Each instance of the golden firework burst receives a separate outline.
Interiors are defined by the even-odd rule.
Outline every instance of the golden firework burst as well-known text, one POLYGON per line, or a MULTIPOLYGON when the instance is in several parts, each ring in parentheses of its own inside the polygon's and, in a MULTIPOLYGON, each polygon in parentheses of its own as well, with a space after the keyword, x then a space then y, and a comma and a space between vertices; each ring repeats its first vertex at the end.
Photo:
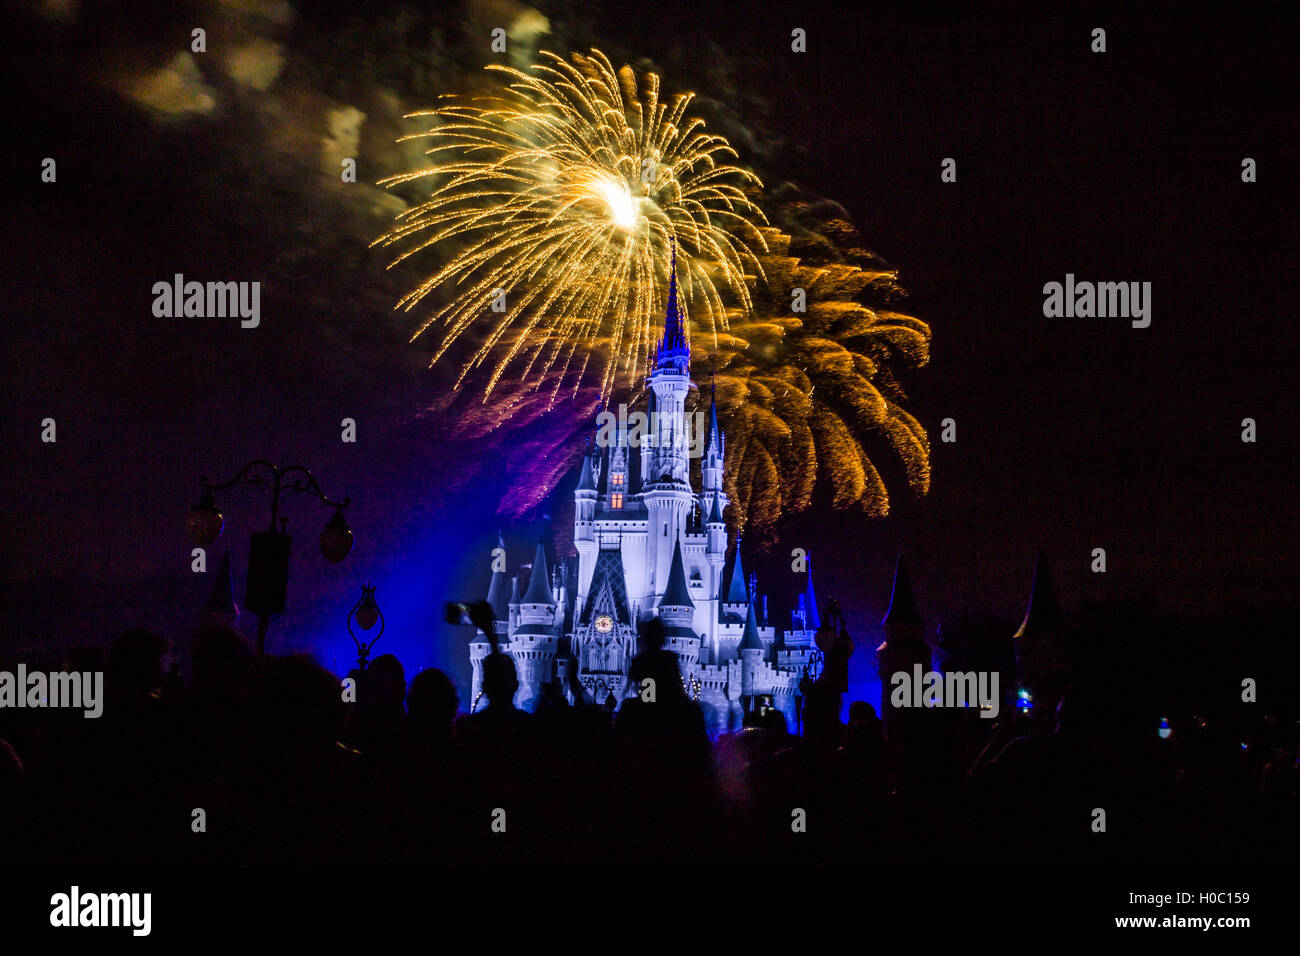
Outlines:
POLYGON ((595 359, 602 397, 609 394, 620 372, 642 373, 663 312, 671 244, 676 242, 681 308, 697 329, 716 334, 752 308, 748 283, 762 271, 759 255, 766 250, 765 217, 750 196, 763 186, 756 175, 730 162, 737 156, 724 137, 707 132, 701 119, 687 115, 692 93, 662 99, 658 75, 614 67, 601 51, 571 57, 570 62, 548 52, 526 72, 495 64, 486 68, 506 76, 504 87, 488 97, 448 96, 438 108, 410 115, 435 120, 428 130, 402 139, 428 138, 431 165, 380 181, 389 188, 430 180, 432 194, 399 215, 393 228, 373 244, 401 249, 390 268, 430 249, 444 255, 443 265, 400 298, 396 308, 411 311, 441 289, 412 338, 436 327, 442 333, 432 358, 435 363, 468 331, 475 349, 455 382, 459 390, 471 369, 486 367, 485 399, 508 372, 516 381, 577 388, 595 359))
POLYGON ((902 294, 896 271, 865 255, 862 262, 807 263, 789 254, 790 236, 782 232, 771 239, 763 264, 766 278, 751 318, 733 323, 713 352, 696 356, 696 377, 715 374, 718 403, 727 428, 729 492, 737 506, 735 524, 763 540, 780 517, 809 507, 820 473, 829 481, 832 500, 836 507, 858 506, 874 517, 889 513, 890 495, 872 458, 874 447, 888 448, 902 461, 909 487, 918 495, 929 492, 930 452, 925 428, 900 404, 906 400, 894 368, 923 366, 929 360, 930 328, 922 321, 893 307, 902 294), (801 290, 805 311, 793 312, 794 290, 801 290))

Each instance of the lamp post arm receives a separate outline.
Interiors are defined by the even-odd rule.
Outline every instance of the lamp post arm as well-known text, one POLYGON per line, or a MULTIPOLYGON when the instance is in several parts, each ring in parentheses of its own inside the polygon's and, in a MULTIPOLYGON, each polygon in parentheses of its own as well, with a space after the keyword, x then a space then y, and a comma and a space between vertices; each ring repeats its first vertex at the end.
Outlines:
POLYGON ((306 467, 294 465, 281 469, 267 459, 256 459, 247 463, 229 480, 223 483, 209 483, 204 475, 200 480, 201 486, 209 492, 226 490, 243 481, 260 489, 267 495, 271 507, 270 530, 274 533, 280 504, 283 499, 294 493, 311 493, 327 506, 339 509, 346 508, 350 503, 350 497, 346 497, 341 501, 334 500, 325 495, 314 475, 306 467), (285 479, 292 474, 300 475, 287 484, 285 479), (269 477, 257 472, 259 468, 270 471, 269 477))
POLYGON ((220 491, 232 487, 242 479, 246 479, 250 483, 263 488, 267 487, 268 483, 266 479, 252 472, 255 467, 261 466, 270 470, 274 477, 278 473, 278 469, 273 463, 264 459, 256 459, 246 464, 229 480, 220 484, 208 482, 205 475, 200 478, 200 484, 206 491, 220 491))
POLYGON ((293 465, 283 469, 280 477, 285 477, 292 473, 300 473, 303 478, 295 478, 285 494, 296 492, 309 492, 315 495, 322 503, 335 508, 346 508, 350 503, 350 497, 346 497, 340 502, 327 497, 319 485, 317 480, 310 470, 302 466, 293 465))

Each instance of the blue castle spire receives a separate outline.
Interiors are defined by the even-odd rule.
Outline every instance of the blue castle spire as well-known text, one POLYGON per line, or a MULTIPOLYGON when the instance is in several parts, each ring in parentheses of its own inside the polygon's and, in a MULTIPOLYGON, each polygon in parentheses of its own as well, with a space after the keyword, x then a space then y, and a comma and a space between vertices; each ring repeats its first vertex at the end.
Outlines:
POLYGON ((672 364, 683 364, 679 360, 689 361, 689 348, 679 309, 678 294, 675 265, 676 261, 675 239, 672 244, 669 288, 664 330, 656 352, 655 367, 662 367, 672 364))

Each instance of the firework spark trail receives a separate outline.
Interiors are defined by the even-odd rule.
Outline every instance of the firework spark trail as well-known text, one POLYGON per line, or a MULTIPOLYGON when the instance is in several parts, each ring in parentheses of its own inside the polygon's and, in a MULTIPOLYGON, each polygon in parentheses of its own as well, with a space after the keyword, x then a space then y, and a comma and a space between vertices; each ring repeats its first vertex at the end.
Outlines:
POLYGON ((889 493, 869 451, 874 438, 902 460, 909 485, 916 494, 926 494, 930 485, 929 443, 923 426, 900 405, 906 399, 892 369, 928 363, 930 331, 925 322, 878 303, 889 303, 902 294, 895 271, 869 262, 808 264, 788 254, 790 236, 782 234, 771 240, 763 262, 767 280, 750 319, 733 324, 711 355, 698 357, 696 376, 714 371, 720 411, 728 432, 728 489, 737 505, 736 525, 750 530, 750 542, 770 533, 778 518, 809 507, 820 470, 829 481, 835 506, 857 505, 874 517, 889 513, 889 493), (807 312, 794 314, 789 305, 794 287, 806 290, 807 312))
MULTIPOLYGON (((884 516, 890 509, 890 492, 876 464, 882 451, 900 460, 912 492, 925 495, 930 485, 929 444, 924 428, 901 405, 906 399, 891 369, 924 365, 928 361, 930 330, 923 322, 890 306, 901 293, 895 271, 877 264, 809 263, 789 254, 790 236, 772 231, 763 263, 768 282, 756 285, 754 314, 718 334, 715 350, 693 349, 693 378, 702 383, 713 379, 727 441, 727 489, 734 502, 726 517, 733 530, 744 530, 748 546, 762 549, 771 543, 777 520, 808 508, 820 481, 828 487, 833 505, 860 508, 870 516, 884 516), (790 291, 796 287, 806 290, 807 313, 790 312, 790 291)), ((477 455, 492 449, 511 473, 510 489, 498 512, 515 519, 542 505, 574 463, 591 436, 591 421, 601 397, 593 385, 575 399, 565 397, 563 411, 549 415, 547 398, 521 382, 504 385, 488 404, 450 395, 443 410, 454 434, 471 444, 477 455)), ((568 503, 559 501, 559 536, 567 531, 568 503)), ((695 402, 708 402, 709 388, 696 392, 695 402)))
POLYGON ((509 458, 508 470, 520 473, 500 511, 518 516, 547 498, 585 443, 588 414, 609 400, 620 369, 634 392, 662 323, 671 239, 677 243, 681 308, 692 340, 697 382, 715 372, 721 414, 728 436, 729 522, 765 537, 781 516, 807 508, 823 475, 838 507, 857 505, 873 516, 889 512, 889 493, 871 455, 882 444, 902 461, 911 490, 924 495, 929 486, 929 447, 924 428, 906 411, 895 368, 923 366, 929 359, 929 326, 891 307, 902 294, 895 272, 867 251, 843 208, 781 188, 763 200, 780 228, 773 228, 755 203, 762 185, 757 176, 728 162, 737 155, 722 137, 706 133, 700 120, 686 117, 690 94, 662 103, 658 76, 614 68, 598 50, 567 62, 551 53, 528 73, 496 66, 509 80, 495 97, 459 99, 421 115, 436 120, 431 130, 407 137, 431 139, 430 166, 383 180, 389 187, 433 179, 430 196, 407 211, 377 244, 401 250, 393 266, 431 249, 442 254, 443 265, 402 297, 397 306, 410 311, 436 291, 442 296, 412 338, 438 325, 435 363, 462 337, 475 349, 440 408, 460 438, 537 452, 509 458), (792 312, 790 294, 797 287, 806 291, 807 312, 792 312), (573 421, 542 423, 561 400, 573 421), (491 309, 502 289, 510 303, 503 313, 491 309))
POLYGON ((432 359, 435 363, 466 333, 489 325, 455 384, 459 389, 471 370, 491 363, 484 399, 518 358, 520 379, 544 381, 557 393, 581 347, 575 390, 592 360, 591 344, 604 342, 600 394, 607 398, 621 370, 631 378, 643 371, 663 309, 671 240, 677 241, 680 306, 698 333, 714 334, 728 327, 728 300, 742 316, 752 307, 748 282, 762 270, 766 219, 749 195, 763 186, 756 175, 729 162, 737 156, 724 137, 706 132, 703 121, 686 115, 692 93, 661 101, 659 76, 647 73, 640 81, 627 65, 616 71, 602 52, 566 60, 550 53, 528 73, 496 64, 488 67, 509 77, 501 94, 484 98, 448 97, 448 105, 418 114, 438 121, 426 132, 402 138, 430 138, 431 166, 387 178, 380 183, 391 188, 432 177, 435 185, 429 198, 399 215, 397 225, 373 244, 403 248, 389 268, 433 247, 455 249, 442 267, 403 296, 396 307, 410 311, 437 289, 451 289, 451 300, 426 317, 412 338, 437 325, 444 331, 432 359), (500 292, 506 292, 506 312, 491 311, 500 292))

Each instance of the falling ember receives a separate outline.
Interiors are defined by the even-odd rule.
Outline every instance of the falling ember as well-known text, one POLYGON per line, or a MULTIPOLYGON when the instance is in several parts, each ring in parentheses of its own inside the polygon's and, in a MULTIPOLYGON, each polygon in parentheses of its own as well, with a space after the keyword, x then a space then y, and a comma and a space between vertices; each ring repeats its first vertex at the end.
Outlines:
MULTIPOLYGON (((895 308, 902 295, 895 272, 857 247, 850 250, 855 262, 811 262, 790 253, 791 235, 773 234, 763 261, 765 280, 755 290, 755 307, 748 318, 734 322, 708 354, 696 353, 696 377, 714 375, 720 412, 728 435, 728 471, 738 527, 749 530, 751 543, 767 544, 778 518, 809 508, 820 476, 828 485, 835 507, 858 507, 874 517, 889 513, 889 491, 872 457, 885 448, 902 462, 911 492, 925 495, 930 487, 930 450, 925 428, 902 406, 906 398, 895 372, 901 368, 922 366, 929 361, 930 328, 922 321, 895 308), (792 291, 798 289, 806 295, 806 311, 791 312, 792 291)), ((801 235, 801 249, 825 232, 844 236, 854 248, 860 241, 850 223, 826 214, 841 211, 832 203, 813 205, 802 202, 775 204, 775 211, 788 220, 790 208, 802 210, 794 221, 779 223, 801 235)))

